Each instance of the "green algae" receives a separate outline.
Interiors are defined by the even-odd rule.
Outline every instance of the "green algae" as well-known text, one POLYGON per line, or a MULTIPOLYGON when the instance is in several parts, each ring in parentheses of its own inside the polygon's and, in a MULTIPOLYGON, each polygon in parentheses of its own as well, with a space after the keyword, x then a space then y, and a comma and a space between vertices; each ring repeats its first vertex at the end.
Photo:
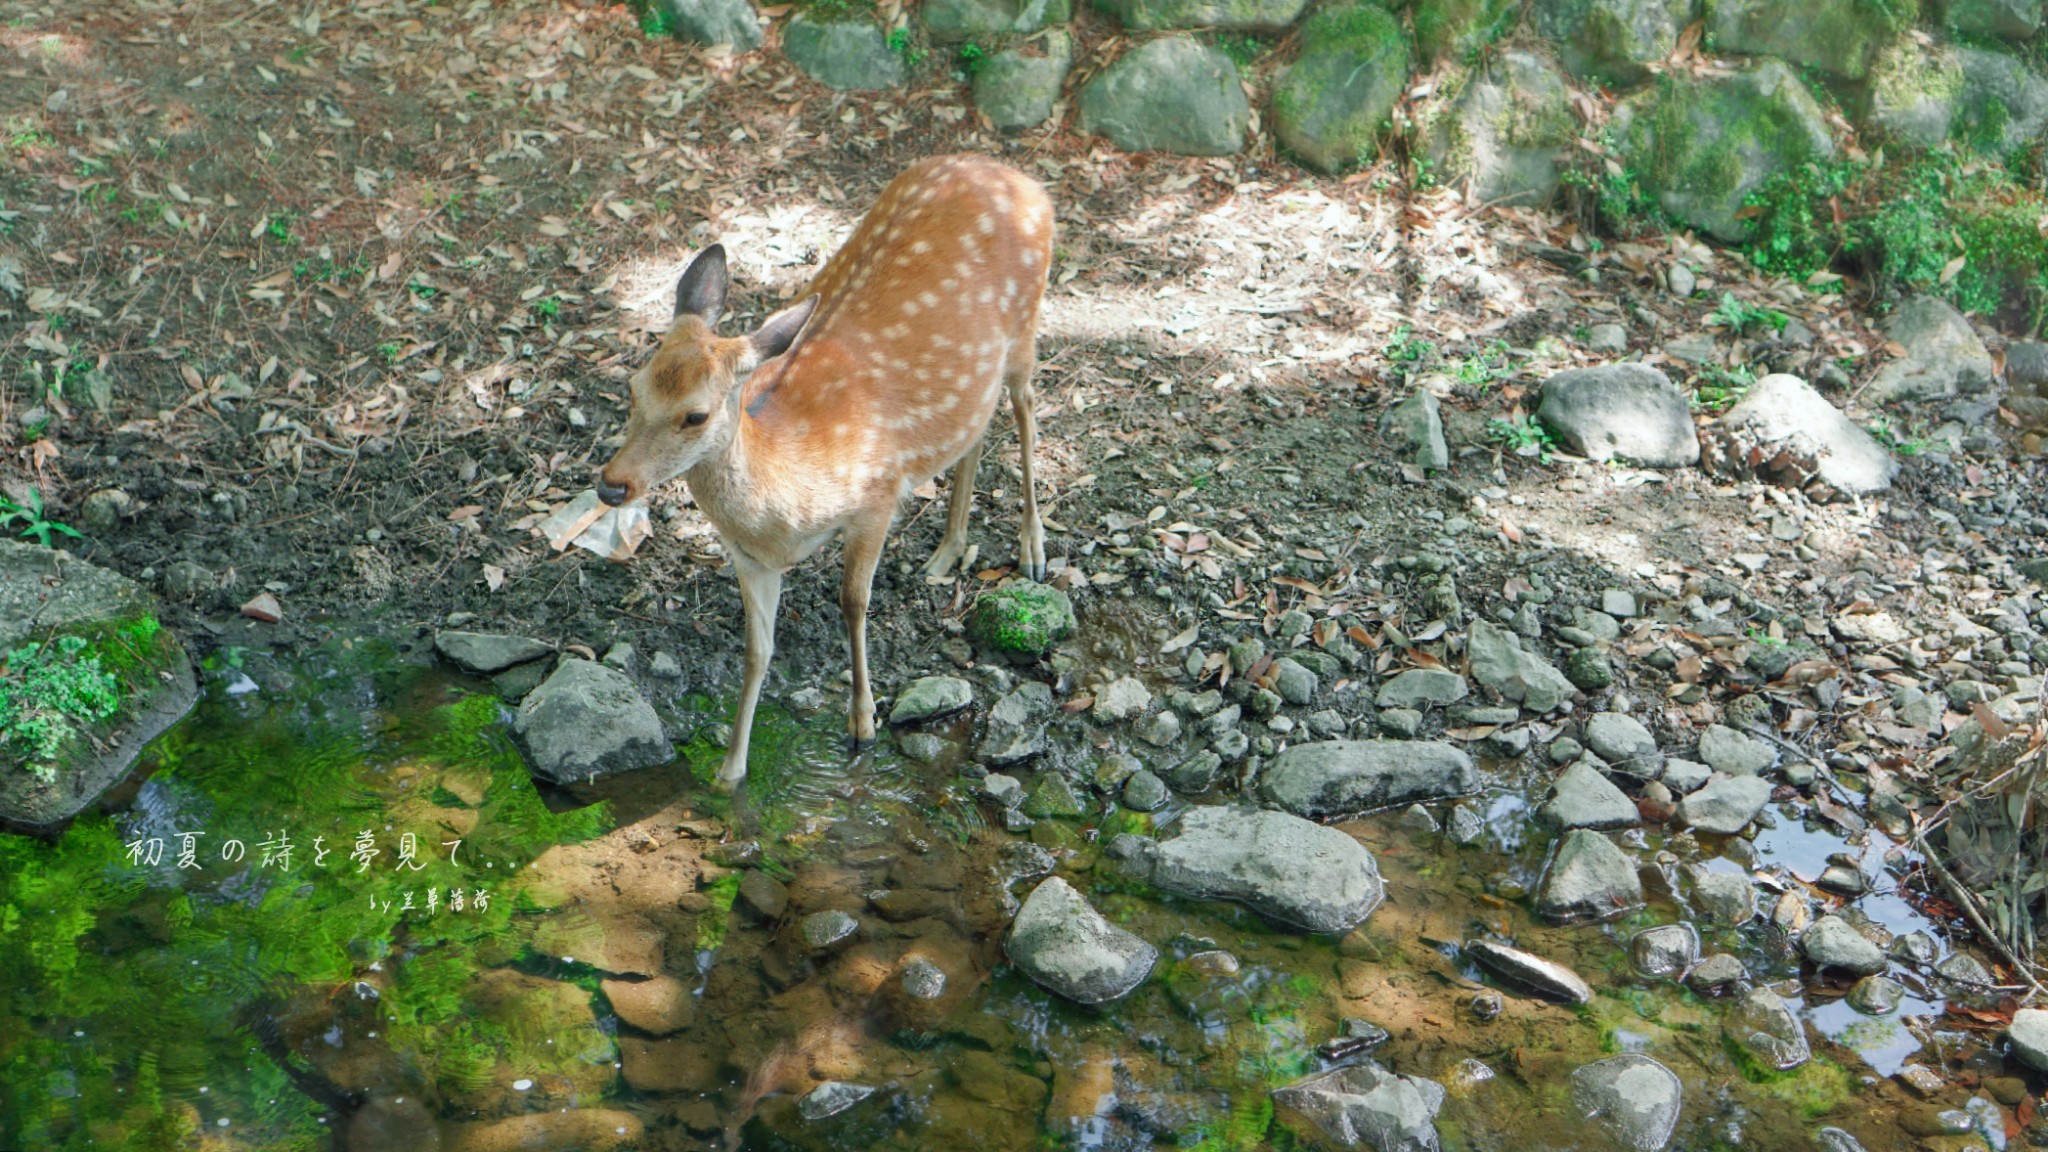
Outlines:
POLYGON ((1026 659, 1039 659, 1074 631, 1075 619, 1072 603, 1065 593, 1046 585, 1019 580, 984 594, 975 602, 967 621, 969 635, 976 643, 1007 656, 1026 659))

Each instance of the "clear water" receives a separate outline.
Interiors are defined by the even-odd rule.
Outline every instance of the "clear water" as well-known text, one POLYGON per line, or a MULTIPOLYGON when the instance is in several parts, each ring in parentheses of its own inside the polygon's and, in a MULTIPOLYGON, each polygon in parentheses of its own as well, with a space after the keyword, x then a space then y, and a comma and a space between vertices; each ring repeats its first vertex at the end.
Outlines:
MULTIPOLYGON (((1798 1002, 1816 1040, 1814 1062, 1787 1077, 1746 1077, 1720 1038, 1721 1004, 1629 970, 1630 933, 1685 917, 1669 885, 1652 885, 1650 906, 1612 924, 1556 928, 1527 912, 1549 838, 1531 831, 1521 770, 1495 770, 1482 842, 1463 848, 1379 814, 1349 826, 1378 856, 1389 899, 1363 928, 1340 940, 1281 933, 1235 906, 1158 897, 1114 873, 1098 846, 1147 820, 1120 815, 1040 822, 1028 832, 1105 914, 1161 947, 1161 965, 1137 993, 1103 1010, 1060 1002, 1007 968, 999 946, 1010 899, 992 878, 1014 836, 993 827, 953 768, 913 765, 884 748, 847 760, 839 715, 768 714, 755 738, 756 778, 736 809, 700 786, 718 750, 694 738, 676 767, 615 779, 575 796, 537 791, 506 738, 500 706, 476 684, 405 665, 371 642, 280 658, 233 652, 211 662, 201 707, 154 748, 139 786, 52 841, 0 836, 0 1148, 481 1148, 521 1117, 543 1122, 531 1147, 988 1149, 1287 1148, 1294 1140, 1273 1118, 1269 1090, 1326 1066, 1316 1047, 1362 1017, 1392 1033, 1375 1058, 1450 1089, 1438 1125, 1450 1149, 1596 1149, 1601 1139, 1569 1119, 1568 1077, 1577 1066, 1619 1051, 1645 1051, 1680 1074, 1687 1094, 1673 1148, 1809 1149, 1823 1124, 1851 1129, 1872 1152, 1916 1146, 1902 1117, 1923 1104, 1884 1079, 1910 1060, 1945 1067, 1965 1085, 2012 1072, 1923 985, 1893 1018, 1860 1017, 1840 1001, 1840 984, 1806 983, 1784 939, 1764 921, 1701 934, 1798 1002), (1455 946, 1490 934, 1576 968, 1599 992, 1576 1011, 1508 994, 1490 1020, 1473 1006, 1488 989, 1455 946), (619 964, 653 969, 686 989, 675 1030, 652 1036, 619 1019, 605 983, 619 964), (777 881, 788 905, 770 920, 740 890, 741 871, 692 864, 705 839, 777 881), (802 1119, 798 1099, 825 1078, 875 1087, 874 1095, 829 1120, 802 1119), (828 907, 853 912, 863 924, 851 943, 820 953, 802 944, 800 917, 828 907), (903 994, 902 971, 915 959, 946 972, 946 993, 930 1003, 903 994), (547 1127, 565 1116, 600 1116, 595 1128, 547 1127), (178 861, 185 832, 199 832, 189 867, 178 861)), ((1843 841, 1782 805, 1752 868, 1811 881, 1843 841)), ((1875 832, 1862 857, 1876 892, 1861 905, 1893 931, 1940 931, 1893 888, 1875 832)), ((715 702, 695 698, 675 706, 684 729, 709 728, 715 702)), ((1634 847, 1646 861, 1668 846, 1653 828, 1634 847)), ((1940 1107, 1965 1108, 1973 1092, 1959 1085, 1940 1107)))

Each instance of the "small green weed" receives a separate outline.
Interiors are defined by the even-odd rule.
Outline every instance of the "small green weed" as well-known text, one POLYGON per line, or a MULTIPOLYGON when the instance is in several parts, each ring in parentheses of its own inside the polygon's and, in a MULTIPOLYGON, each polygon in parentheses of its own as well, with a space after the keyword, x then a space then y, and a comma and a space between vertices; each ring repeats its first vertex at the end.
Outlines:
POLYGON ((1752 329, 1767 329, 1774 332, 1784 328, 1789 319, 1784 313, 1739 301, 1732 292, 1724 292, 1717 310, 1709 318, 1718 322, 1732 334, 1739 336, 1752 329))
POLYGON ((1693 410, 1711 415, 1720 415, 1740 401, 1755 382, 1754 372, 1745 364, 1730 368, 1711 365, 1706 367, 1694 381, 1689 403, 1693 410))
POLYGON ((1548 428, 1518 412, 1512 420, 1493 418, 1488 421, 1488 436, 1517 455, 1538 457, 1541 462, 1548 463, 1560 445, 1548 428))
POLYGON ((1250 67, 1270 50, 1271 44, 1267 38, 1249 34, 1237 33, 1216 35, 1215 45, 1240 68, 1250 67))
POLYGON ((1392 338, 1382 352, 1389 361, 1399 364, 1418 365, 1433 357, 1436 352, 1436 345, 1431 341, 1415 336, 1409 326, 1404 325, 1396 330, 1392 338))
POLYGON ((552 295, 548 295, 533 301, 532 310, 536 316, 545 321, 551 321, 559 316, 561 305, 559 297, 552 295))
POLYGON ((17 523, 25 525, 17 535, 21 537, 31 537, 45 547, 51 546, 52 533, 80 539, 83 534, 68 525, 48 519, 45 515, 44 499, 39 489, 29 488, 26 504, 17 504, 4 495, 0 495, 0 530, 7 530, 17 523))
POLYGON ((1928 450, 1934 444, 1931 438, 1915 434, 1909 429, 1903 433, 1893 425, 1889 417, 1880 416, 1866 427, 1872 436, 1888 449, 1898 454, 1906 456, 1916 456, 1928 450))
POLYGON ((381 343, 377 347, 377 351, 385 360, 387 364, 396 363, 403 351, 403 344, 395 341, 381 343))
POLYGON ((887 47, 900 56, 909 67, 914 68, 921 67, 929 54, 925 48, 912 42, 911 34, 907 28, 897 28, 890 31, 886 39, 887 47))
POLYGON ((30 645, 13 649, 0 658, 0 744, 25 759, 31 771, 47 778, 54 773, 54 760, 81 725, 93 724, 112 716, 122 699, 118 677, 103 667, 99 655, 84 652, 89 642, 81 636, 64 636, 43 645, 30 645))
POLYGON ((961 47, 958 54, 961 71, 967 76, 971 77, 976 75, 987 65, 989 57, 987 52, 979 45, 971 41, 961 47))
POLYGON ((1505 342, 1495 341, 1484 352, 1459 360, 1452 370, 1452 376, 1460 382, 1483 391, 1497 382, 1513 375, 1517 368, 1512 362, 1512 354, 1505 342))
POLYGON ((267 223, 265 230, 272 239, 282 244, 289 246, 297 243, 297 239, 292 231, 294 215, 287 212, 272 215, 267 223))

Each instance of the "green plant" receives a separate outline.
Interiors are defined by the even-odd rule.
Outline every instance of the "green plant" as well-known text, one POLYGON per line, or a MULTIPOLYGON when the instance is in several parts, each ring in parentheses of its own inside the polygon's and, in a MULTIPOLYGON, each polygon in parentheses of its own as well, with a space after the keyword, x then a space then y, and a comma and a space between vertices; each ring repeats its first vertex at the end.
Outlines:
POLYGON ((90 643, 83 636, 65 635, 44 644, 19 647, 0 657, 0 745, 13 750, 38 776, 53 776, 56 757, 82 726, 99 722, 114 714, 122 698, 118 678, 104 667, 99 656, 85 651, 90 643))
POLYGON ((544 320, 552 320, 559 316, 561 304, 560 298, 552 294, 535 300, 532 306, 534 314, 544 320))
POLYGON ((928 53, 924 47, 914 44, 908 29, 899 27, 890 31, 886 39, 887 47, 900 56, 909 67, 914 68, 921 66, 926 60, 928 53))
POLYGON ((1240 68, 1249 67, 1269 50, 1271 45, 1267 38, 1245 33, 1226 33, 1215 36, 1215 45, 1240 68))
POLYGON ((1934 443, 1930 437, 1915 435, 1909 430, 1903 435, 1893 425, 1889 417, 1881 416, 1865 427, 1873 437, 1888 449, 1901 455, 1916 456, 1926 451, 1934 443))
POLYGON ((1752 221, 1751 238, 1744 248, 1753 264, 1764 272, 1803 280, 1827 268, 1854 243, 1841 198, 1868 169, 1862 162, 1844 161, 1825 163, 1811 161, 1774 176, 1745 198, 1745 213, 1752 221))
POLYGON ((989 56, 986 50, 976 43, 969 41, 960 48, 958 55, 962 70, 966 75, 971 77, 978 74, 987 64, 989 56))
POLYGON ((21 537, 32 537, 43 546, 51 546, 51 534, 56 533, 75 538, 81 538, 82 534, 68 525, 46 518, 43 494, 36 488, 29 488, 25 504, 17 504, 4 495, 0 495, 0 530, 11 528, 16 522, 25 525, 17 535, 21 537))
POLYGON ((1488 436, 1517 455, 1538 457, 1541 462, 1548 463, 1554 453, 1560 446, 1553 433, 1546 427, 1517 411, 1512 419, 1493 418, 1488 421, 1488 436))
POLYGON ((380 343, 377 347, 377 352, 389 363, 396 363, 403 351, 403 344, 395 341, 380 343))
POLYGON ((1410 326, 1404 325, 1395 331, 1392 338, 1382 352, 1388 360, 1395 363, 1418 365, 1434 356, 1437 348, 1432 341, 1414 336, 1410 326))
POLYGON ((1495 383, 1512 375, 1515 370, 1510 349, 1504 342, 1496 341, 1481 353, 1459 360, 1452 370, 1452 375, 1458 381, 1483 391, 1495 383))
POLYGON ((1740 336, 1751 328, 1768 329, 1772 331, 1782 330, 1789 319, 1784 313, 1739 301, 1732 292, 1724 292, 1717 310, 1709 318, 1719 323, 1734 335, 1740 336))
POLYGON ((1694 381, 1689 403, 1693 410, 1712 415, 1719 415, 1735 405, 1743 398, 1756 379, 1752 370, 1746 365, 1727 367, 1708 365, 1694 381))

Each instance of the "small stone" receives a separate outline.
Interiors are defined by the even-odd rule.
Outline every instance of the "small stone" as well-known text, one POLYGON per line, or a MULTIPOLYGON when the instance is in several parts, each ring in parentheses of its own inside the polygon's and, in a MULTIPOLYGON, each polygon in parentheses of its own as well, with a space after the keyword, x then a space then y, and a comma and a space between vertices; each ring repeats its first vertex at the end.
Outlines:
POLYGON ((1904 998, 1906 990, 1899 982, 1882 975, 1871 975, 1863 978, 1850 988, 1846 998, 1851 1007, 1862 1013, 1875 1016, 1887 1015, 1897 1010, 1904 998))
POLYGON ((1570 737, 1560 737, 1549 745, 1547 754, 1552 763, 1560 766, 1567 765, 1579 758, 1586 751, 1579 741, 1570 737))
POLYGON ((1590 717, 1585 726, 1586 743, 1595 754, 1617 770, 1640 778, 1657 778, 1664 759, 1653 736, 1640 722, 1629 716, 1614 712, 1603 712, 1590 717))
POLYGON ((2024 1008, 2014 1012, 2007 1036, 2014 1055, 2023 1063, 2039 1071, 2048 1071, 2048 1009, 2024 1008))
POLYGON ((1635 804, 1610 781, 1582 760, 1565 769, 1554 782, 1552 797, 1538 809, 1537 816, 1555 828, 1619 829, 1636 826, 1641 820, 1635 804))
POLYGON ((1181 762, 1167 773, 1167 780, 1174 789, 1184 794, 1194 794, 1207 791, 1214 786, 1221 767, 1221 757, 1213 751, 1206 750, 1195 753, 1181 762))
POLYGON ((1680 1115, 1683 1090, 1679 1077, 1660 1063, 1639 1053, 1625 1053, 1578 1068, 1571 1076, 1572 1109, 1584 1120, 1595 1122, 1623 1147, 1639 1152, 1660 1152, 1668 1143, 1680 1115))
POLYGON ((1649 928, 1637 933, 1630 941, 1631 958, 1638 971, 1653 977, 1680 976, 1697 960, 1700 946, 1698 933, 1691 924, 1679 923, 1649 928))
POLYGON ((1074 817, 1084 815, 1087 809, 1064 774, 1056 770, 1041 772, 1021 807, 1024 814, 1037 819, 1074 817))
POLYGON ((1167 786, 1156 774, 1141 769, 1130 776, 1124 783, 1121 795, 1121 802, 1125 807, 1137 812, 1152 812, 1165 805, 1169 797, 1167 786))
POLYGON ((1099 789, 1107 791, 1119 788, 1142 767, 1135 758, 1121 753, 1111 753, 1098 763, 1093 776, 1094 785, 1099 789))
POLYGON ((481 675, 492 675, 512 667, 550 655, 554 650, 552 646, 531 638, 445 630, 437 633, 434 644, 437 653, 465 671, 481 675))
POLYGON ((1660 779, 1674 794, 1683 795, 1699 790, 1708 782, 1713 771, 1705 765, 1690 760, 1666 759, 1660 779))
POLYGON ((1369 1061, 1347 1065, 1306 1078, 1271 1093, 1281 1123, 1313 1147, 1359 1148, 1379 1152, 1435 1152, 1441 1145, 1434 1121, 1447 1095, 1442 1085, 1427 1079, 1397 1075, 1369 1061))
POLYGON ((1427 809, 1418 803, 1403 810, 1399 819, 1400 826, 1412 832, 1427 834, 1438 832, 1440 825, 1427 809))
POLYGON ((1933 965, 1938 955, 1938 946, 1931 936, 1921 930, 1894 937, 1889 950, 1890 955, 1907 964, 1924 967, 1933 965))
POLYGON ((905 993, 914 999, 923 1000, 935 1000, 944 994, 947 983, 946 973, 930 961, 922 957, 913 957, 903 968, 900 983, 905 993))
POLYGON ((1029 978, 1055 993, 1082 1004, 1100 1004, 1120 999, 1141 984, 1156 962, 1158 951, 1148 943, 1104 918, 1068 882, 1054 876, 1041 882, 1025 900, 1004 943, 1005 953, 1029 978))
POLYGON ((1587 647, 1573 652, 1567 659, 1564 671, 1567 679, 1583 691, 1596 692, 1609 687, 1614 681, 1614 672, 1609 656, 1595 648, 1587 647))
POLYGON ((1469 806, 1460 802, 1452 808, 1447 823, 1448 833, 1455 842, 1461 845, 1471 844, 1485 832, 1484 820, 1469 806))
POLYGON ((1470 941, 1462 948, 1466 957, 1508 983, 1559 1003, 1580 1005, 1590 1002, 1592 989, 1580 976, 1565 966, 1524 951, 1488 941, 1470 941))
POLYGON ((817 1122, 846 1111, 875 1093, 875 1087, 827 1079, 819 1084, 798 1101, 798 1114, 806 1121, 817 1122))
POLYGON ((1680 804, 1679 815, 1686 825, 1699 831, 1723 835, 1734 835, 1756 818, 1770 798, 1771 785, 1757 776, 1718 777, 1699 790, 1684 797, 1680 804))
POLYGON ((676 656, 666 651, 660 651, 655 654, 650 663, 650 672, 655 678, 665 680, 679 680, 682 676, 682 670, 676 656))
POLYGON ((980 790, 983 795, 994 801, 1002 808, 1014 808, 1024 801, 1024 792, 1022 783, 1014 777, 1000 773, 991 773, 980 781, 980 790))
POLYGON ((899 747, 905 756, 922 764, 936 764, 954 747, 952 743, 930 732, 917 731, 899 733, 896 738, 899 747))
POLYGON ((1432 706, 1444 706, 1464 700, 1471 690, 1464 677, 1451 672, 1435 669, 1408 669, 1382 684, 1376 696, 1376 703, 1383 709, 1420 709, 1432 706))
POLYGON ((1152 693, 1143 683, 1131 677, 1126 676, 1113 681, 1096 695, 1091 714, 1098 722, 1110 723, 1128 720, 1144 712, 1152 702, 1152 693))
POLYGON ((807 915, 801 922, 800 931, 804 943, 813 950, 824 950, 849 938, 858 931, 859 923, 855 917, 841 910, 826 910, 807 915))
POLYGON ((749 869, 741 878, 738 894, 739 901, 763 921, 773 922, 782 916, 788 905, 788 891, 785 885, 757 869, 749 869))
POLYGON ((968 615, 968 636, 977 644, 1013 660, 1037 660, 1050 653, 1056 644, 1074 632, 1075 617, 1071 599, 1063 591, 1028 581, 1014 581, 979 597, 968 615))
POLYGON ((268 592, 263 592, 242 605, 240 611, 243 616, 265 623, 274 624, 282 620, 283 610, 276 596, 268 592))
POLYGON ((1604 323, 1589 326, 1584 346, 1592 353, 1607 355, 1621 355, 1626 353, 1628 345, 1626 329, 1619 323, 1604 323))
POLYGON ((1694 869, 1693 901, 1702 917, 1718 924, 1741 925, 1753 919, 1756 911, 1754 886, 1746 875, 1740 873, 1694 869))
POLYGON ((168 564, 163 577, 163 591, 166 596, 175 600, 192 600, 219 587, 219 578, 213 571, 202 565, 190 560, 178 560, 168 564))
POLYGON ((1644 896, 1634 861, 1602 833, 1578 828, 1563 835, 1549 865, 1536 904, 1538 913, 1559 922, 1611 919, 1641 905, 1644 896))
POLYGON ((1301 706, 1311 703, 1319 683, 1318 675, 1293 659, 1282 658, 1274 663, 1272 671, 1274 689, 1286 703, 1301 706))
POLYGON ((1801 949, 1805 956, 1820 968, 1833 967, 1861 975, 1882 973, 1888 965, 1884 952, 1841 916, 1830 915, 1821 918, 1806 929, 1800 940, 1801 949))
POLYGON ((1412 709, 1392 708, 1380 711, 1375 719, 1380 729, 1390 735, 1400 739, 1412 739, 1419 733, 1423 718, 1420 712, 1412 709))
POLYGON ((1737 957, 1724 953, 1717 953, 1704 958, 1689 971, 1686 977, 1686 985, 1701 995, 1713 995, 1730 988, 1747 979, 1747 971, 1737 957))
POLYGON ((1666 282, 1670 292, 1675 296, 1682 298, 1690 297, 1696 289, 1696 279, 1694 274, 1685 264, 1673 264, 1667 272, 1666 282))
POLYGON ((1781 998, 1767 988, 1753 988, 1738 998, 1723 1019, 1723 1033, 1765 1067, 1783 1071, 1798 1067, 1810 1058, 1811 1050, 1801 1023, 1781 998))
POLYGON ((1228 655, 1232 671, 1236 675, 1240 677, 1249 675, 1250 671, 1265 655, 1265 646, 1262 640, 1257 637, 1248 637, 1232 644, 1228 650, 1228 655))
POLYGON ((1136 724, 1132 732, 1140 739, 1154 746, 1164 747, 1173 743, 1180 736, 1180 720, 1174 712, 1164 710, 1147 715, 1136 724))
POLYGON ((1946 1081, 1938 1074, 1922 1065, 1914 1064, 1906 1064, 1897 1075, 1897 1079, 1922 1098, 1931 1098, 1943 1092, 1947 1086, 1946 1081))
POLYGON ((1699 755, 1712 769, 1730 776, 1755 776, 1769 768, 1776 759, 1775 750, 1769 745, 1722 725, 1711 725, 1702 733, 1699 743, 1699 755))
POLYGON ((1630 619, 1638 614, 1637 600, 1633 594, 1624 590, 1610 589, 1602 592, 1602 611, 1609 616, 1619 619, 1630 619))
POLYGON ((900 693, 889 715, 889 723, 894 726, 916 723, 948 715, 966 708, 973 703, 973 687, 965 680, 949 676, 927 676, 914 681, 900 693))

